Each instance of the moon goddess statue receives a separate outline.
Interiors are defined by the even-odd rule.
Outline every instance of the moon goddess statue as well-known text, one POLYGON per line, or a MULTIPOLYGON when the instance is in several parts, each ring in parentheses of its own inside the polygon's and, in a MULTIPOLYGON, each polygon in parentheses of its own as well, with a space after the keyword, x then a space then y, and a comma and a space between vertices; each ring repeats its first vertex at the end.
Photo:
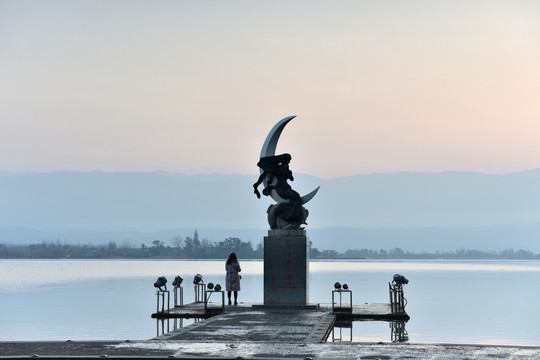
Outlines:
POLYGON ((288 184, 288 180, 293 181, 294 179, 292 172, 289 168, 289 164, 291 160, 291 155, 286 153, 281 155, 274 155, 275 151, 280 134, 287 123, 296 116, 292 116, 283 119, 275 125, 268 135, 261 152, 260 160, 257 164, 260 169, 260 177, 253 186, 255 195, 260 199, 261 195, 257 187, 262 183, 264 184, 263 195, 272 197, 277 203, 270 205, 267 211, 268 215, 268 221, 271 229, 300 229, 302 225, 307 225, 306 221, 308 214, 308 210, 302 206, 314 197, 319 189, 318 187, 310 193, 302 197, 288 184))

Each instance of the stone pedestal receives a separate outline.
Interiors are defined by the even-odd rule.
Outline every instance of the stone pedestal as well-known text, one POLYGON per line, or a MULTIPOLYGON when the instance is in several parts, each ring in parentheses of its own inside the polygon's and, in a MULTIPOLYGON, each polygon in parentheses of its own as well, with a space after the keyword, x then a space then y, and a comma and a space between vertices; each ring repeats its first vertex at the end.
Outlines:
POLYGON ((309 299, 308 293, 309 271, 309 244, 305 230, 269 230, 268 235, 264 239, 264 306, 307 306, 309 299))

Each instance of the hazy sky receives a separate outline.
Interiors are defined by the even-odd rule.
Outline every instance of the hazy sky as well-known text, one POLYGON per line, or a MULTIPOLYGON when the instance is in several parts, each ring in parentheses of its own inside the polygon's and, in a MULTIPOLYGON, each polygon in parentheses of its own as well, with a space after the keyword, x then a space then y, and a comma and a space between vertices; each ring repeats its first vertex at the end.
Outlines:
POLYGON ((283 132, 277 151, 292 153, 291 170, 326 177, 377 172, 466 170, 501 173, 540 167, 540 1, 359 1, 50 1, 0 0, 0 170, 19 171, 93 170, 116 171, 162 171, 191 173, 258 173, 256 163, 265 137, 275 123, 287 115, 298 115, 283 132))

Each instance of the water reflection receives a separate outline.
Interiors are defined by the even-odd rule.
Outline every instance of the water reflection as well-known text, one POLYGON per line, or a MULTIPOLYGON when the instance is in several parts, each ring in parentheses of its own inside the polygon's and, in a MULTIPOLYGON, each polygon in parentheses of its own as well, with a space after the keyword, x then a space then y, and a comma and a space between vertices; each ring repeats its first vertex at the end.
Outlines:
MULTIPOLYGON (((379 338, 375 339, 371 336, 358 336, 353 339, 353 325, 356 324, 355 329, 361 331, 363 325, 374 323, 376 321, 354 321, 350 319, 337 319, 332 329, 329 337, 327 341, 336 342, 347 342, 360 341, 385 341, 381 338, 383 335, 379 333, 379 338)), ((398 320, 388 322, 390 330, 390 342, 405 342, 409 340, 409 336, 405 328, 406 321, 396 321, 398 320)), ((382 322, 377 321, 376 323, 380 323, 382 322)))
MULTIPOLYGON (((310 303, 330 303, 329 292, 337 278, 355 290, 355 303, 378 303, 386 299, 388 277, 397 272, 408 273, 415 285, 407 289, 407 312, 414 315, 414 342, 443 342, 518 345, 540 345, 537 324, 528 320, 540 297, 540 286, 529 286, 539 281, 540 261, 351 261, 333 261, 310 262, 310 303), (505 289, 496 296, 486 297, 494 288, 505 289), (446 284, 432 292, 432 284, 446 284), (490 319, 490 326, 485 327, 485 319, 490 319), (440 313, 441 303, 446 311, 440 313), (433 314, 437 315, 437 321, 433 321, 433 314)), ((156 325, 148 315, 156 308, 156 294, 147 287, 161 274, 169 276, 178 272, 190 277, 203 270, 208 281, 223 282, 223 263, 219 261, 154 260, 8 260, 0 259, 0 339, 22 341, 74 339, 82 340, 125 339, 148 339, 156 336, 156 325), (35 306, 36 295, 40 300, 40 307, 35 306), (65 313, 78 314, 66 318, 65 313), (130 299, 130 306, 125 306, 126 299, 130 299), (93 310, 81 312, 81 307, 93 310), (95 304, 100 304, 98 312, 95 304)), ((262 303, 263 299, 263 261, 247 261, 242 267, 244 289, 240 295, 244 302, 262 303)), ((373 336, 388 342, 388 324, 378 320, 378 324, 354 324, 353 339, 366 339, 366 329, 376 328, 373 336)), ((186 287, 184 297, 187 304, 194 301, 193 289, 186 287)), ((407 324, 407 331, 413 325, 407 324)))
POLYGON ((178 330, 183 328, 194 323, 196 323, 204 321, 204 318, 163 318, 161 319, 156 319, 156 333, 158 337, 162 335, 166 334, 172 331, 178 330))
POLYGON ((172 319, 156 319, 157 329, 157 335, 155 336, 160 336, 170 332, 170 320, 172 319))
POLYGON ((352 328, 353 324, 352 320, 336 320, 333 328, 331 332, 331 338, 332 342, 344 342, 342 341, 353 342, 352 332, 352 328), (346 337, 344 336, 349 335, 346 337))
POLYGON ((409 337, 407 332, 405 328, 405 321, 392 321, 394 322, 390 322, 391 336, 391 341, 394 342, 405 342, 409 340, 409 337))

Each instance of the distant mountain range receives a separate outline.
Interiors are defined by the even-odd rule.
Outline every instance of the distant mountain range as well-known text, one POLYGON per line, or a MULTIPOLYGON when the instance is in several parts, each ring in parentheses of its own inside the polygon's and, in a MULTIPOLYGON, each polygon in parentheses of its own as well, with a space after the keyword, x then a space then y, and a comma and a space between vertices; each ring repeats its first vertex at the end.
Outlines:
MULTIPOLYGON (((134 173, 81 172, 15 173, 0 171, 0 243, 30 243, 59 239, 73 243, 105 243, 109 241, 130 243, 139 246, 157 239, 166 242, 174 235, 191 236, 196 228, 201 238, 218 241, 231 236, 257 244, 267 232, 266 209, 272 202, 270 198, 256 199, 252 186, 258 175, 190 175, 161 172, 134 173)), ((500 175, 492 175, 468 172, 410 173, 359 175, 326 180, 296 173, 292 187, 303 195, 320 185, 320 191, 306 206, 310 212, 307 229, 314 246, 323 249, 389 249, 397 247, 410 251, 444 251, 459 248, 490 250, 517 248, 540 252, 540 169, 500 175)))

